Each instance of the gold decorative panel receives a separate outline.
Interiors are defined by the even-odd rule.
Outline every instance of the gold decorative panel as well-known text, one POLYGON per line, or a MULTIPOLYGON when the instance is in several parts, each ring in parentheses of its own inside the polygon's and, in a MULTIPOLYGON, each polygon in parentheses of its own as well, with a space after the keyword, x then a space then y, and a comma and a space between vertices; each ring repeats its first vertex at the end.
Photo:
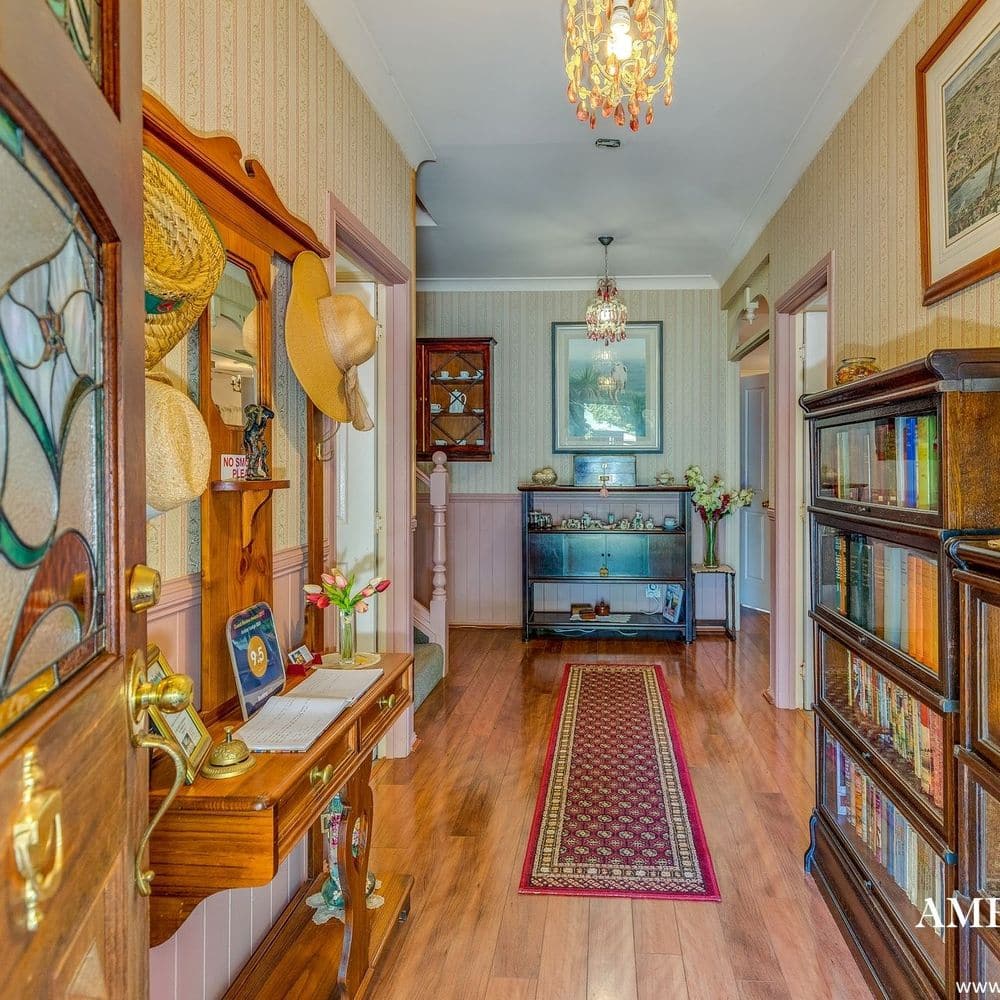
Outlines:
POLYGON ((0 730, 71 673, 88 662, 103 648, 105 628, 104 447, 104 351, 100 242, 73 198, 37 148, 12 118, 0 111, 0 187, 5 192, 0 211, 3 238, 0 253, 0 607, 0 730))

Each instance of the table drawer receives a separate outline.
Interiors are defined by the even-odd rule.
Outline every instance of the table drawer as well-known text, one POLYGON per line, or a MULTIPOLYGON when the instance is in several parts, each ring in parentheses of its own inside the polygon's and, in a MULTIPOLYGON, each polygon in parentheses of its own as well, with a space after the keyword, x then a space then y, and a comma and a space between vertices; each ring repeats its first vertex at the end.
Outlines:
POLYGON ((412 700, 412 667, 399 675, 380 695, 377 701, 361 713, 360 722, 361 744, 362 750, 367 750, 378 742, 392 723, 412 700))
POLYGON ((308 829, 346 780, 358 754, 357 727, 353 725, 349 730, 325 746, 321 746, 309 754, 310 759, 301 776, 279 803, 278 814, 278 837, 279 845, 296 842, 308 829))

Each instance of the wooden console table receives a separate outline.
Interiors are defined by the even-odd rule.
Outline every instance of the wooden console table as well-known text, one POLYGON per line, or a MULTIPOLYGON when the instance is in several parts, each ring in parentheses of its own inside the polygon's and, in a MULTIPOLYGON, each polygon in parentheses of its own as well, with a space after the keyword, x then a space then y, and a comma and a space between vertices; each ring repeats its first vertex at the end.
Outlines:
MULTIPOLYGON (((310 833, 308 877, 226 995, 236 997, 328 996, 355 1000, 366 991, 376 962, 394 925, 408 913, 412 877, 382 874, 384 906, 370 912, 364 903, 374 806, 370 782, 373 749, 412 701, 413 660, 410 654, 384 654, 381 661, 383 676, 357 703, 345 711, 307 752, 299 754, 259 754, 252 770, 228 780, 197 779, 191 786, 184 786, 156 830, 150 845, 150 866, 155 873, 150 910, 150 938, 154 946, 168 939, 203 899, 223 890, 267 885, 296 843, 310 833), (319 890, 325 877, 318 819, 339 789, 344 805, 337 859, 345 898, 345 920, 316 925, 304 898, 319 890), (358 829, 361 848, 356 859, 350 847, 358 829)), ((150 813, 156 812, 173 779, 172 762, 162 759, 151 770, 150 813)), ((240 716, 221 719, 210 728, 214 740, 221 739, 225 724, 240 724, 240 716)))

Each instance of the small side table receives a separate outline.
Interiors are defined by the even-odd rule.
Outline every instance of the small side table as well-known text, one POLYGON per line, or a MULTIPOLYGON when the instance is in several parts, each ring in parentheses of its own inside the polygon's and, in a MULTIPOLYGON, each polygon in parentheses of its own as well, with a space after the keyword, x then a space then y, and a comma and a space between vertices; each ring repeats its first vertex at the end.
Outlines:
POLYGON ((720 564, 713 566, 707 566, 703 564, 693 564, 692 573, 695 578, 693 608, 696 631, 698 623, 696 606, 697 584, 696 578, 698 574, 722 574, 726 576, 726 614, 724 619, 706 621, 702 624, 723 627, 726 635, 730 640, 735 640, 735 569, 727 564, 720 564))

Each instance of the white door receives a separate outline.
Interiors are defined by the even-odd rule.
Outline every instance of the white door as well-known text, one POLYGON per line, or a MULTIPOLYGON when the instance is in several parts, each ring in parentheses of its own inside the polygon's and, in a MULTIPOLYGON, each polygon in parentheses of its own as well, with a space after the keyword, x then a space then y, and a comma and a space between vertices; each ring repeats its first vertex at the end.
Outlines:
POLYGON ((767 496, 769 476, 769 438, 768 434, 769 374, 741 376, 741 484, 754 490, 754 497, 751 505, 740 510, 741 526, 741 558, 740 605, 767 612, 770 608, 771 524, 763 505, 767 496))
MULTIPOLYGON (((341 427, 336 437, 336 563, 348 571, 355 571, 361 584, 376 575, 383 575, 384 548, 380 542, 378 442, 381 428, 378 371, 383 348, 381 332, 384 327, 380 309, 384 300, 380 287, 374 282, 337 280, 336 293, 353 295, 362 301, 371 314, 379 320, 379 342, 376 357, 359 367, 359 384, 376 425, 373 431, 360 432, 347 423, 341 427)), ((375 601, 368 613, 357 616, 357 647, 359 651, 373 652, 378 649, 379 614, 378 605, 385 602, 375 601)))

